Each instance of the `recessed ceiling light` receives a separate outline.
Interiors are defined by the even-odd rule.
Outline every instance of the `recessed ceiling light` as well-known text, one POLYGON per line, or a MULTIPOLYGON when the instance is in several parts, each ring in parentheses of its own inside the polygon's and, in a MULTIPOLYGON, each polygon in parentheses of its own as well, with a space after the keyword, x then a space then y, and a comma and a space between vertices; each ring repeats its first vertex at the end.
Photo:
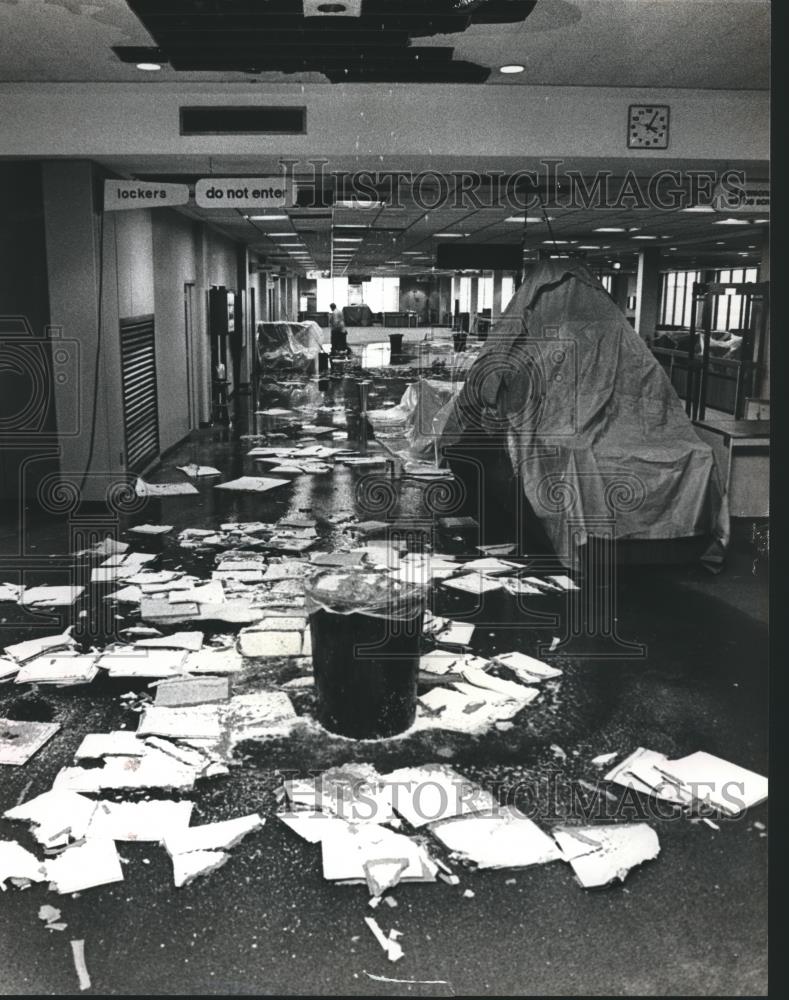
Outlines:
POLYGON ((137 69, 142 71, 151 72, 158 71, 162 69, 162 65, 158 63, 150 62, 142 62, 135 65, 137 69))
POLYGON ((626 230, 622 227, 599 227, 594 229, 595 232, 608 233, 620 233, 626 230))
POLYGON ((524 71, 525 67, 521 64, 508 64, 501 66, 499 71, 504 74, 518 74, 524 71))
POLYGON ((668 249, 671 251, 676 251, 677 249, 677 247, 669 247, 668 249))
POLYGON ((621 263, 617 261, 614 261, 611 266, 614 270, 618 270, 621 269, 621 263))
POLYGON ((641 227, 628 227, 628 232, 635 232, 640 231, 641 227))
POLYGON ((727 218, 720 220, 716 220, 714 224, 721 225, 749 225, 749 220, 745 219, 727 218))

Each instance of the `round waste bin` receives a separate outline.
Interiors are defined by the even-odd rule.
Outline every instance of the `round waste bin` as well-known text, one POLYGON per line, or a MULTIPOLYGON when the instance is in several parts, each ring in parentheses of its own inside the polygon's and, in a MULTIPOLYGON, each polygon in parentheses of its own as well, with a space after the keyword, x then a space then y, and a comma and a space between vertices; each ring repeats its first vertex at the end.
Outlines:
POLYGON ((413 724, 416 715, 417 683, 426 589, 420 584, 408 584, 393 580, 386 571, 361 568, 350 570, 324 569, 307 581, 306 594, 310 625, 318 720, 329 731, 356 739, 373 739, 393 736, 406 730, 413 724))

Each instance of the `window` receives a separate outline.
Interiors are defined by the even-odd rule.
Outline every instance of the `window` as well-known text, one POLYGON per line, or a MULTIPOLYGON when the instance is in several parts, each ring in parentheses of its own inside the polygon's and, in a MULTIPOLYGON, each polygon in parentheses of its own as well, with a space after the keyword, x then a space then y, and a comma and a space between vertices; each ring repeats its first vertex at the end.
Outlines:
MULTIPOLYGON (((711 325, 712 330, 723 330, 740 329, 749 325, 749 318, 747 314, 747 304, 743 296, 739 295, 733 289, 714 297, 712 310, 711 325)), ((715 272, 714 281, 723 284, 731 283, 735 284, 758 281, 758 268, 735 268, 733 269, 723 269, 715 272)))
POLYGON ((678 327, 689 327, 691 322, 692 306, 693 302, 692 295, 694 282, 701 281, 702 275, 700 271, 671 271, 660 274, 660 303, 658 319, 658 325, 678 327))
POLYGON ((611 295, 612 289, 612 285, 613 275, 603 275, 600 277, 600 281, 606 291, 611 295))

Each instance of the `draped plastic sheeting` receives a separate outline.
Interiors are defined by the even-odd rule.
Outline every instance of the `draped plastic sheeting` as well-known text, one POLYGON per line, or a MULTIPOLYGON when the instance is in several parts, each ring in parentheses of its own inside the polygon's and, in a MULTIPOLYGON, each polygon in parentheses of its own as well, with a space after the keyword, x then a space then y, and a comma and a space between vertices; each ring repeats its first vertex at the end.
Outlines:
POLYGON ((308 369, 313 365, 317 356, 321 349, 322 330, 316 323, 310 321, 301 323, 281 322, 260 322, 257 327, 257 354, 259 363, 263 368, 286 367, 308 369))
POLYGON ((368 412, 368 418, 372 425, 378 441, 394 454, 403 459, 434 460, 436 456, 436 444, 442 434, 445 422, 451 411, 451 403, 461 387, 457 383, 423 379, 409 385, 397 406, 368 412))
POLYGON ((532 509, 540 519, 557 553, 568 550, 568 528, 580 539, 599 533, 602 523, 615 519, 615 534, 620 539, 668 539, 708 534, 714 530, 721 505, 721 485, 710 447, 700 440, 659 363, 594 276, 581 264, 545 261, 523 282, 506 311, 494 326, 456 401, 442 437, 441 447, 471 445, 506 452, 532 509))

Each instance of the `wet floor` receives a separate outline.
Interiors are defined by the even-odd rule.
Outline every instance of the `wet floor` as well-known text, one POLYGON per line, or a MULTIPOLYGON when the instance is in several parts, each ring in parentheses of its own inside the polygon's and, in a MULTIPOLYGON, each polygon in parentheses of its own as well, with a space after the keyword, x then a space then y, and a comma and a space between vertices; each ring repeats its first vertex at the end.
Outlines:
MULTIPOLYGON (((661 857, 631 874, 624 885, 593 893, 580 888, 565 864, 479 873, 460 868, 461 885, 403 885, 394 892, 399 906, 379 916, 383 925, 401 929, 405 959, 389 964, 362 921, 369 912, 366 887, 329 884, 321 876, 319 848, 302 841, 274 818, 281 777, 352 761, 369 761, 382 771, 406 764, 448 762, 549 827, 574 811, 601 774, 589 762, 597 754, 646 746, 674 757, 702 749, 758 771, 767 772, 767 643, 764 578, 743 543, 717 579, 695 565, 620 569, 614 588, 617 643, 600 636, 585 645, 576 638, 549 658, 564 671, 512 725, 476 735, 429 730, 384 741, 356 743, 308 726, 290 737, 243 745, 229 776, 198 784, 193 824, 257 811, 268 818, 264 829, 243 842, 223 869, 176 891, 166 853, 150 845, 121 845, 125 882, 60 899, 38 886, 0 898, 0 984, 7 993, 67 994, 77 990, 68 939, 83 938, 94 991, 103 994, 534 995, 737 995, 766 993, 766 836, 753 822, 766 823, 766 805, 714 829, 686 818, 649 816, 661 840, 661 857), (45 901, 61 907, 68 931, 49 934, 35 914, 45 901), (375 977, 434 982, 391 983, 375 977)), ((358 443, 358 377, 370 378, 371 408, 395 402, 425 361, 416 351, 392 361, 388 343, 365 346, 365 371, 354 365, 321 381, 281 378, 238 403, 232 427, 210 427, 169 455, 150 481, 181 479, 176 467, 192 461, 217 467, 225 480, 262 471, 248 455, 253 434, 295 434, 294 423, 347 419, 353 442, 358 443), (293 417, 265 413, 274 407, 291 411, 293 417)), ((319 517, 320 548, 332 549, 344 541, 340 516, 370 516, 360 503, 362 470, 339 467, 329 476, 299 476, 291 485, 264 495, 229 493, 197 480, 198 495, 155 499, 119 522, 119 535, 136 549, 161 552, 160 566, 209 576, 214 558, 178 547, 177 532, 186 527, 214 528, 227 521, 273 520, 296 511, 319 517), (170 523, 177 529, 158 542, 127 536, 129 525, 144 522, 170 523)), ((102 679, 83 689, 43 690, 38 696, 12 685, 0 686, 0 715, 56 720, 62 729, 25 767, 3 769, 0 810, 46 790, 86 733, 136 727, 137 716, 122 707, 119 695, 142 684, 102 679)), ((433 611, 476 623, 474 649, 482 655, 518 649, 533 654, 570 631, 567 598, 538 597, 524 605, 498 593, 479 601, 438 588, 433 611)), ((30 513, 26 522, 25 551, 51 559, 26 582, 68 582, 70 519, 30 513)), ((405 487, 387 516, 421 526, 408 534, 412 547, 429 540, 439 551, 472 552, 481 538, 426 528, 420 488, 405 487)), ((32 617, 7 603, 0 606, 3 646, 29 637, 33 627, 54 631, 71 616, 32 617)), ((244 675, 240 689, 276 685, 296 673, 287 662, 259 663, 244 675)), ((601 801, 619 817, 645 818, 638 800, 601 801)), ((314 707, 311 690, 292 693, 297 712, 308 719, 314 707)), ((0 820, 0 835, 31 845, 19 825, 0 820)), ((2 552, 13 552, 15 525, 7 519, 0 530, 2 552)), ((119 605, 115 628, 139 619, 119 605)), ((442 367, 431 359, 430 377, 442 377, 442 367)))

